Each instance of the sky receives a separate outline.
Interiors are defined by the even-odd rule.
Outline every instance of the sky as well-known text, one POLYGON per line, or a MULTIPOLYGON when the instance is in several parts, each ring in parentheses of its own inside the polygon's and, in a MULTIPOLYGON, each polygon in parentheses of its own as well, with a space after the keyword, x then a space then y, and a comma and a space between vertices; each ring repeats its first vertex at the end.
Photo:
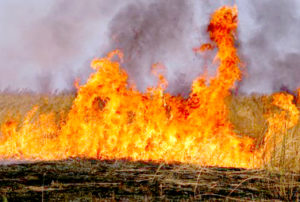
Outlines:
POLYGON ((93 58, 100 57, 117 48, 122 50, 125 56, 123 66, 129 74, 131 80, 136 83, 139 89, 143 90, 150 85, 155 85, 156 79, 150 73, 151 65, 158 62, 163 63, 166 67, 166 76, 169 81, 168 92, 186 94, 189 90, 193 79, 203 72, 204 67, 208 67, 209 75, 213 76, 216 68, 211 62, 214 56, 210 54, 198 55, 191 50, 209 41, 206 29, 211 13, 220 6, 237 4, 239 12, 238 42, 239 54, 245 66, 244 78, 240 85, 240 91, 244 93, 270 93, 285 88, 293 90, 300 86, 300 41, 298 37, 300 33, 300 3, 296 0, 243 0, 238 1, 202 0, 109 0, 95 0, 91 1, 75 0, 70 1, 62 0, 0 0, 0 90, 16 90, 25 89, 40 92, 46 92, 72 89, 74 79, 79 77, 83 83, 92 71, 89 64, 93 58))

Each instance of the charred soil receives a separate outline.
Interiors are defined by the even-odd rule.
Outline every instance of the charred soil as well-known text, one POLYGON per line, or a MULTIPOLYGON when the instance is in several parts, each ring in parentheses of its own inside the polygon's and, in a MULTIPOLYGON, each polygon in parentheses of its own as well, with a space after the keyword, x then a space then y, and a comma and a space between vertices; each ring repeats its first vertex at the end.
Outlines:
POLYGON ((46 162, 40 162, 4 165, 0 165, 0 192, 3 200, 14 201, 67 201, 71 200, 90 201, 99 201, 104 199, 113 200, 164 200, 168 199, 177 200, 181 199, 190 200, 222 200, 226 199, 233 200, 249 200, 266 199, 291 200, 295 201, 300 199, 300 175, 293 173, 286 173, 272 172, 264 170, 250 170, 234 168, 202 167, 184 164, 160 164, 153 162, 133 162, 122 160, 113 160, 107 161, 101 160, 79 159, 67 159, 69 160, 46 162))

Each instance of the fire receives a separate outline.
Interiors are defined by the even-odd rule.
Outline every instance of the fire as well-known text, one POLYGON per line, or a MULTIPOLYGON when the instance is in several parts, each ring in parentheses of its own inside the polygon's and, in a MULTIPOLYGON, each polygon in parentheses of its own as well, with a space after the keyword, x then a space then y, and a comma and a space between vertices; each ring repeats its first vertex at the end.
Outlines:
POLYGON ((272 137, 282 131, 291 128, 298 122, 299 114, 297 107, 293 104, 291 95, 283 94, 274 94, 273 99, 273 104, 282 109, 280 113, 267 115, 269 127, 262 145, 257 149, 255 139, 248 137, 241 137, 233 132, 233 126, 228 119, 228 110, 225 101, 234 85, 241 77, 239 66, 240 61, 234 44, 236 35, 237 23, 237 7, 222 7, 213 14, 208 29, 209 35, 213 45, 206 45, 197 50, 205 51, 214 48, 219 48, 215 59, 220 63, 215 77, 209 80, 203 76, 196 78, 193 83, 190 95, 187 99, 180 96, 173 96, 165 92, 168 83, 163 74, 164 68, 162 64, 155 64, 152 68, 153 74, 158 77, 158 87, 149 87, 145 93, 140 92, 133 86, 127 83, 128 75, 113 58, 118 57, 122 62, 123 54, 117 50, 110 53, 104 58, 92 60, 91 66, 95 71, 85 85, 78 87, 78 94, 68 115, 67 120, 63 123, 56 123, 54 114, 45 114, 35 115, 39 107, 34 107, 27 115, 23 122, 15 121, 8 121, 1 126, 0 153, 0 159, 52 160, 73 157, 104 159, 121 159, 172 162, 183 162, 197 164, 205 166, 217 166, 255 168, 263 166, 264 162, 269 160, 274 145, 281 141, 280 137, 272 142, 272 137))
POLYGON ((300 88, 298 88, 297 102, 298 105, 300 105, 300 88))

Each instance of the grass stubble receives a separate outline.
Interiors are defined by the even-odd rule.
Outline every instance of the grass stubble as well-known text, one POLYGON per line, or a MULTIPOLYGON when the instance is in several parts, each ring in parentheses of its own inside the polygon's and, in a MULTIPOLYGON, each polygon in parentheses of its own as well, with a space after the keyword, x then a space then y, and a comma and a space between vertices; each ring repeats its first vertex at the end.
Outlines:
MULTIPOLYGON (((63 161, 49 162, 42 162, 0 165, 0 193, 3 201, 14 199, 25 200, 55 201, 60 200, 67 201, 71 200, 88 201, 117 200, 127 199, 131 200, 165 200, 169 199, 182 200, 228 200, 232 201, 239 200, 271 200, 300 201, 300 122, 296 126, 284 132, 281 144, 276 146, 270 161, 260 170, 249 170, 234 168, 203 167, 195 165, 179 164, 169 164, 150 162, 131 162, 124 160, 115 160, 103 161, 87 159, 68 159, 63 161)), ((69 93, 46 94, 20 93, 9 93, 1 92, 0 97, 0 123, 12 118, 22 120, 27 112, 34 106, 39 106, 39 113, 54 112, 57 116, 57 123, 64 121, 71 107, 75 94, 69 93)), ((237 134, 250 136, 255 138, 258 146, 260 145, 268 126, 264 114, 270 111, 277 111, 276 107, 271 107, 271 97, 265 95, 237 96, 233 95, 227 99, 230 111, 229 118, 233 125, 237 134)))

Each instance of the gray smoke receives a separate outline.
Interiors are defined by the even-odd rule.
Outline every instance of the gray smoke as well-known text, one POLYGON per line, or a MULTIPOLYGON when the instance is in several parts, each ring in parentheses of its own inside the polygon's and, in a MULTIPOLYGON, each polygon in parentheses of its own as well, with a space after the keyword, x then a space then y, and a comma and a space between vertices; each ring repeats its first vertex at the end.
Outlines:
MULTIPOLYGON (((298 1, 270 1, 272 0, 264 1, 255 0, 250 3, 249 13, 255 27, 249 34, 250 36, 246 39, 242 39, 242 52, 247 63, 248 74, 247 78, 243 81, 241 89, 246 92, 265 92, 267 93, 284 89, 294 90, 300 86, 300 42, 299 38, 300 30, 299 5, 298 1)), ((241 27, 240 30, 245 32, 248 30, 241 30, 245 27, 241 27)))
MULTIPOLYGON (((118 48, 122 50, 125 56, 123 66, 128 72, 130 77, 137 85, 139 89, 145 90, 146 86, 155 85, 156 79, 150 72, 152 64, 159 62, 166 65, 166 76, 169 82, 168 92, 186 94, 189 90, 192 80, 200 74, 207 68, 211 77, 214 73, 216 67, 212 63, 213 53, 194 54, 192 49, 201 45, 201 43, 209 42, 206 30, 210 14, 219 7, 227 4, 232 5, 234 1, 226 0, 222 1, 216 0, 187 1, 177 0, 114 0, 110 1, 102 0, 85 1, 79 0, 68 1, 48 0, 41 1, 29 0, 8 0, 0 2, 0 89, 10 88, 15 89, 25 88, 36 91, 47 92, 57 89, 62 90, 71 88, 75 78, 79 77, 84 81, 90 73, 89 63, 93 57, 102 56, 114 49, 118 48)), ((242 59, 246 64, 247 73, 241 84, 241 92, 250 93, 254 92, 267 93, 286 88, 293 90, 300 86, 300 69, 298 65, 300 61, 300 42, 298 38, 300 31, 300 22, 299 1, 295 0, 283 1, 265 1, 253 0, 236 2, 239 9, 239 48, 242 59)))
POLYGON ((55 1, 49 0, 41 1, 29 0, 25 1, 19 0, 9 0, 5 1, 0 1, 0 72, 0 88, 4 88, 8 87, 12 89, 25 88, 36 91, 51 91, 54 89, 62 89, 72 87, 71 81, 76 77, 86 77, 90 71, 89 66, 89 61, 97 55, 97 49, 106 47, 107 38, 106 29, 111 18, 114 14, 123 4, 121 0, 115 0, 116 5, 111 7, 112 3, 100 0, 86 1, 79 0, 67 1, 55 1))
POLYGON ((169 90, 175 93, 183 92, 188 90, 191 81, 201 71, 201 60, 197 60, 192 51, 193 36, 195 29, 193 20, 194 14, 193 5, 191 1, 173 0, 169 0, 157 1, 150 1, 136 2, 129 4, 118 13, 113 19, 110 24, 110 33, 111 45, 108 49, 120 49, 125 53, 124 65, 130 76, 141 90, 145 90, 148 85, 155 85, 155 79, 151 74, 151 65, 155 63, 160 62, 166 66, 167 72, 167 76, 170 86, 169 90))

